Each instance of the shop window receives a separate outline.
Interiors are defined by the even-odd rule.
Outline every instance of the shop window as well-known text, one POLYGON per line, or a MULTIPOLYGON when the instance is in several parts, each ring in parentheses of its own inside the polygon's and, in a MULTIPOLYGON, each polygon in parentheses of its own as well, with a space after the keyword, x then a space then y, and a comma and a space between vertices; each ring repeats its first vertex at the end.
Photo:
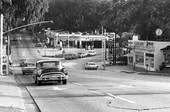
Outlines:
POLYGON ((154 68, 154 54, 146 53, 146 63, 149 67, 154 68))
POLYGON ((140 52, 136 52, 136 64, 143 65, 144 65, 144 53, 140 52))
POLYGON ((170 67, 170 54, 167 54, 166 57, 165 61, 166 59, 166 66, 169 67, 170 67))
POLYGON ((129 57, 129 63, 133 63, 133 57, 129 57))

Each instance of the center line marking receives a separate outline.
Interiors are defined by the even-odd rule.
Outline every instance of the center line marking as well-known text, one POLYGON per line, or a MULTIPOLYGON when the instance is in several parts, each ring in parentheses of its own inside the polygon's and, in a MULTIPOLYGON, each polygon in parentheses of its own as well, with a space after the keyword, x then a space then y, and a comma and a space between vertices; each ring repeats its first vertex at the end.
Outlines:
POLYGON ((105 95, 101 93, 96 91, 91 91, 91 92, 101 95, 105 95))
POLYGON ((81 86, 85 86, 83 84, 77 83, 73 83, 76 85, 81 86))
POLYGON ((106 93, 108 96, 122 100, 133 104, 136 104, 136 102, 123 98, 119 97, 109 93, 106 93))

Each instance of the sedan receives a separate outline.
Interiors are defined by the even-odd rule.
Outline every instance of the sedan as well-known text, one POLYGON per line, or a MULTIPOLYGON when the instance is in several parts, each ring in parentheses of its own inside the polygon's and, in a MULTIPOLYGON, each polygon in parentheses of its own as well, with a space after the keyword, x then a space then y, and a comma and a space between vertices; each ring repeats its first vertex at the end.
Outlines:
POLYGON ((87 62, 84 67, 86 71, 87 70, 92 69, 93 70, 97 70, 98 69, 98 65, 94 62, 87 62))
POLYGON ((33 72, 35 68, 34 63, 27 63, 27 66, 23 67, 22 68, 21 70, 24 76, 26 73, 33 73, 33 72))
POLYGON ((26 67, 27 65, 27 60, 25 59, 20 59, 20 67, 26 67))
POLYGON ((35 84, 39 84, 38 85, 42 83, 43 82, 50 82, 54 81, 61 82, 64 84, 67 84, 68 74, 67 69, 64 67, 63 66, 61 61, 59 60, 40 60, 36 62, 36 64, 35 69, 33 73, 33 77, 35 81, 35 84))
POLYGON ((78 58, 83 58, 87 56, 87 54, 82 52, 79 52, 78 54, 78 58))

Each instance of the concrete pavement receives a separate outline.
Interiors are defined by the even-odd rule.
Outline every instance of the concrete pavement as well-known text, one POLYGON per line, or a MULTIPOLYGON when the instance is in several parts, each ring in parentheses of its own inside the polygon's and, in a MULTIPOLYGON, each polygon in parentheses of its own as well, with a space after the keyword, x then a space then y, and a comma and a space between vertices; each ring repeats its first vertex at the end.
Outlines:
POLYGON ((5 74, 5 73, 0 75, 0 112, 26 112, 25 107, 24 107, 22 98, 20 94, 20 88, 18 87, 16 82, 15 79, 14 74, 13 76, 12 71, 10 71, 9 74, 5 74))

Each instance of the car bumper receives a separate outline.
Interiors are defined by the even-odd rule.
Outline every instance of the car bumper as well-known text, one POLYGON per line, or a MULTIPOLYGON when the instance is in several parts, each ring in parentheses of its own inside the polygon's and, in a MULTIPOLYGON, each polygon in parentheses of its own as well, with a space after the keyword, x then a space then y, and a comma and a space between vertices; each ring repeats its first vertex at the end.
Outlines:
POLYGON ((44 82, 51 81, 58 81, 67 80, 68 78, 68 76, 64 76, 56 77, 49 77, 45 76, 47 77, 43 76, 45 77, 37 77, 37 80, 40 81, 46 81, 44 82))

